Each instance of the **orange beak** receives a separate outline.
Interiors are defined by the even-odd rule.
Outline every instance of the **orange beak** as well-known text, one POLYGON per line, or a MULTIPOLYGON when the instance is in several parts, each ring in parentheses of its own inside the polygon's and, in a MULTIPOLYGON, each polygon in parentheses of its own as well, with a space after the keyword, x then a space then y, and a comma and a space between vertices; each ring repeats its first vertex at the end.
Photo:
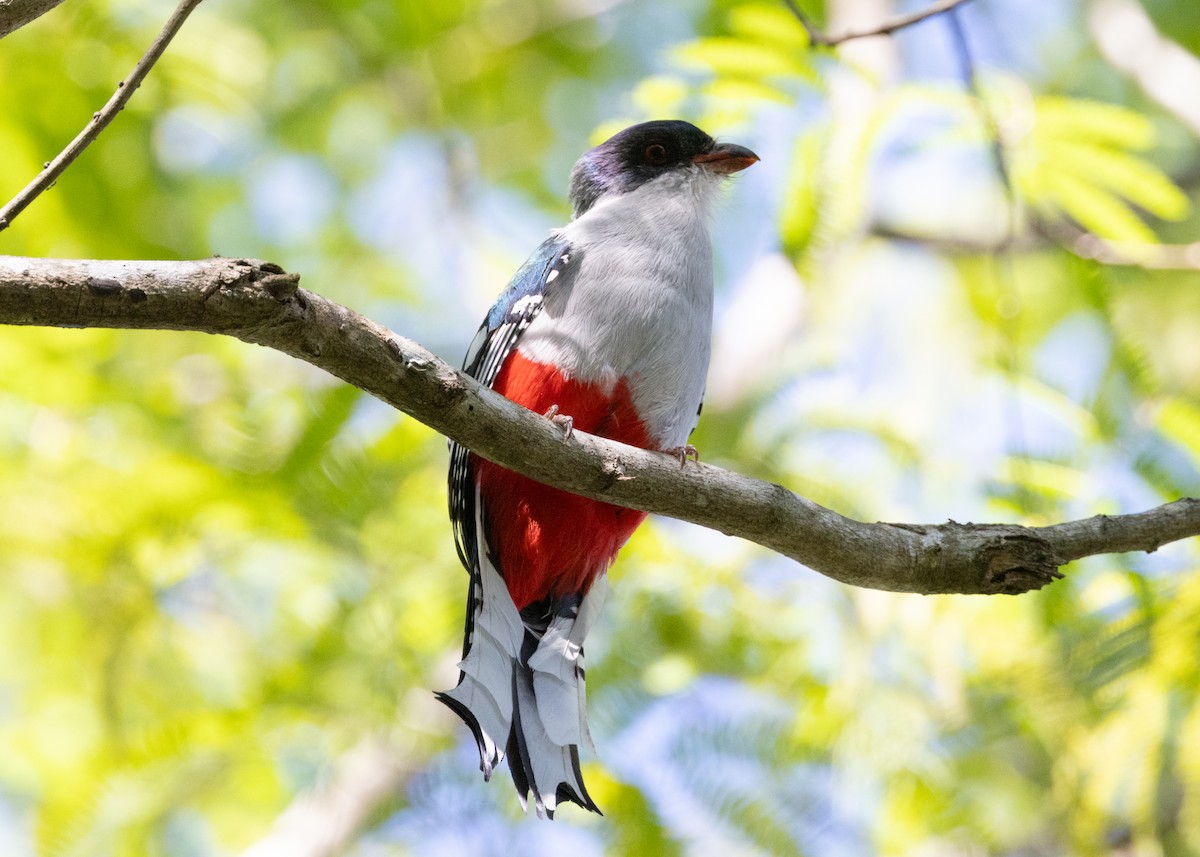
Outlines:
POLYGON ((711 151, 694 157, 691 162, 701 165, 718 174, 731 174, 746 169, 761 159, 756 154, 747 148, 732 144, 720 144, 711 151))

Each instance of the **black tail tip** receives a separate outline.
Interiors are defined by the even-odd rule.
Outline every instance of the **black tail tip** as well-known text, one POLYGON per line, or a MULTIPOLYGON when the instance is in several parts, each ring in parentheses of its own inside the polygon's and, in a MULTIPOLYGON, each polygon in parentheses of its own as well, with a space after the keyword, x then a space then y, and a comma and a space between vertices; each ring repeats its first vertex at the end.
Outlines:
POLYGON ((480 757, 480 769, 483 774, 485 782, 489 781, 493 772, 495 760, 490 757, 487 748, 482 729, 477 719, 471 711, 459 702, 444 692, 434 692, 434 697, 457 715, 470 729, 476 741, 480 757))
MULTIPOLYGON (((586 789, 583 790, 583 795, 581 796, 571 787, 565 782, 559 784, 556 793, 556 800, 558 804, 569 802, 574 803, 582 808, 603 817, 603 813, 587 793, 586 789)), ((580 782, 582 788, 582 778, 580 782)))

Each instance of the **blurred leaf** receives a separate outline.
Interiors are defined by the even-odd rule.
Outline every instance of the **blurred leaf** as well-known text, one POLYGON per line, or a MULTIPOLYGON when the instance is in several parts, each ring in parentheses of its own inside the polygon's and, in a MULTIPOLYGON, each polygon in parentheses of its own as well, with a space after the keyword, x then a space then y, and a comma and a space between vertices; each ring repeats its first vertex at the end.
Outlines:
POLYGON ((824 135, 818 131, 813 131, 798 137, 790 163, 789 179, 785 196, 784 213, 781 225, 781 235, 785 249, 792 257, 802 257, 813 237, 820 207, 822 172, 822 149, 825 142, 824 135))
POLYGON ((1036 134, 1050 140, 1057 140, 1134 151, 1143 151, 1152 147, 1155 140, 1154 126, 1150 119, 1141 113, 1124 106, 1091 100, 1041 94, 1036 100, 1034 107, 1036 114, 1036 134))
POLYGON ((1154 143, 1153 127, 1145 116, 1117 105, 1055 97, 1037 98, 1034 104, 1034 124, 1028 136, 1013 151, 1011 161, 1013 181, 1023 197, 1036 207, 1051 212, 1059 209, 1089 231, 1107 240, 1149 243, 1158 242, 1154 233, 1133 211, 1131 203, 1162 219, 1179 220, 1189 212, 1188 198, 1158 167, 1131 152, 1148 148, 1154 143))
POLYGON ((1200 405, 1194 402, 1172 397, 1161 404, 1157 410, 1156 423, 1164 435, 1180 444, 1189 451, 1196 463, 1200 467, 1200 405))
POLYGON ((1077 146, 1063 147, 1063 151, 1055 152, 1053 147, 1047 146, 1047 156, 1060 159, 1065 168, 1075 173, 1078 177, 1092 182, 1111 191, 1159 218, 1171 220, 1180 220, 1188 213, 1189 203, 1186 195, 1161 172, 1143 160, 1125 154, 1097 147, 1077 146))
POLYGON ((1157 239, 1152 230, 1116 195, 1107 191, 1095 183, 1067 172, 1047 172, 1037 178, 1028 196, 1035 204, 1040 203, 1059 208, 1088 231, 1108 240, 1147 243, 1156 243, 1157 239))
POLYGON ((702 36, 675 49, 674 58, 682 68, 707 71, 714 79, 702 89, 707 103, 706 121, 724 124, 742 123, 759 102, 787 103, 798 86, 817 86, 820 82, 808 48, 807 34, 788 11, 775 4, 746 3, 735 6, 728 14, 729 36, 702 36))
POLYGON ((1195 7, 1191 0, 1140 0, 1143 6, 1161 33, 1165 36, 1175 41, 1192 53, 1200 57, 1200 24, 1195 13, 1195 7))
POLYGON ((677 53, 680 61, 711 70, 719 77, 745 77, 755 80, 772 77, 796 77, 806 73, 806 65, 800 58, 769 43, 751 41, 743 38, 725 37, 706 37, 680 48, 677 53))
POLYGON ((781 4, 744 3, 734 7, 729 14, 730 29, 741 36, 768 44, 773 43, 787 51, 802 51, 808 47, 808 35, 792 13, 781 4))

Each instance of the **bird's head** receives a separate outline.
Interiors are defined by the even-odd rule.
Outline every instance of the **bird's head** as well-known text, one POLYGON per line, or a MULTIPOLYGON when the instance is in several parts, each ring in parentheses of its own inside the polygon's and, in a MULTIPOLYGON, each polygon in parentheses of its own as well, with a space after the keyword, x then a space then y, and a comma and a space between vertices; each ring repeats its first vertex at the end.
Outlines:
POLYGON ((581 156, 572 170, 569 194, 575 217, 579 217, 603 197, 625 194, 668 174, 686 171, 698 171, 714 177, 724 176, 747 168, 759 160, 758 156, 743 146, 720 143, 692 124, 677 120, 658 120, 635 125, 623 130, 581 156))

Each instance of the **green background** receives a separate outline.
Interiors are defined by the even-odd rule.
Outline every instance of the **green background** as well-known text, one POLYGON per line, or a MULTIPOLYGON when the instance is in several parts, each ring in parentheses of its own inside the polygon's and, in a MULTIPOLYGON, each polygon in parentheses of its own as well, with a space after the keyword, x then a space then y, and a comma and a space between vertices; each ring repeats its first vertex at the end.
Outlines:
MULTIPOLYGON (((1071 564, 1065 580, 1022 598, 895 595, 843 587, 754 546, 665 519, 644 526, 618 560, 604 617, 589 643, 589 699, 600 756, 584 769, 603 818, 564 808, 553 826, 522 817, 504 773, 483 785, 467 732, 429 695, 454 683, 466 584, 445 519, 445 439, 303 363, 235 341, 201 334, 0 328, 0 852, 9 855, 232 855, 261 842, 293 802, 386 769, 391 778, 333 854, 413 854, 1200 855, 1200 586, 1195 542, 1071 564)), ((1184 88, 1200 74, 1195 0, 979 1, 960 9, 979 84, 972 95, 945 18, 835 52, 814 51, 782 3, 486 0, 208 3, 203 3, 114 125, 0 239, 3 254, 96 258, 259 257, 302 274, 304 286, 356 309, 457 362, 491 299, 547 230, 566 221, 565 178, 579 152, 633 120, 679 116, 756 150, 764 160, 736 179, 714 219, 719 312, 708 398, 695 442, 705 460, 773 481, 862 520, 1046 522, 1144 509, 1200 490, 1200 269, 1197 119, 1126 71, 1120 54, 1150 18, 1159 29, 1144 76, 1184 88), (999 133, 1011 182, 999 181, 990 141, 999 133)), ((101 106, 168 17, 170 4, 74 0, 0 42, 0 198, 14 195, 101 106)), ((834 33, 900 7, 806 1, 803 8, 834 33)))

